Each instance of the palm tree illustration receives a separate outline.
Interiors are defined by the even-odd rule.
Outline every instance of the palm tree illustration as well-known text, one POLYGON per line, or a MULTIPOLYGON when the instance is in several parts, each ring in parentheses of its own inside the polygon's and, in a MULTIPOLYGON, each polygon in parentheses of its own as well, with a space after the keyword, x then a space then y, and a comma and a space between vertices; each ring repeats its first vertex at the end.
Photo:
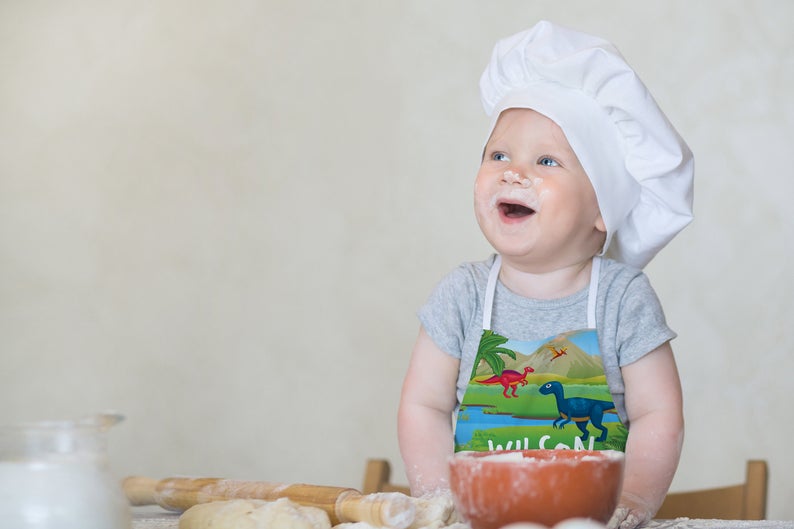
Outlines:
POLYGON ((515 360, 516 356, 516 352, 500 346, 509 340, 489 329, 483 332, 475 359, 472 368, 470 380, 474 378, 477 368, 481 361, 485 361, 496 376, 500 376, 504 370, 505 366, 505 361, 499 356, 503 354, 508 356, 515 360))

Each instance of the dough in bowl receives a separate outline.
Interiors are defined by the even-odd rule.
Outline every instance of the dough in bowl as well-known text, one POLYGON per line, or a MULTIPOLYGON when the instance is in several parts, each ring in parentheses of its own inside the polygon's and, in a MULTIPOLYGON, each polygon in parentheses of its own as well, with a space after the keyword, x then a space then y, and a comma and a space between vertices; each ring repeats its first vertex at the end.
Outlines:
POLYGON ((274 501, 250 499, 238 499, 198 504, 189 508, 179 517, 179 529, 330 529, 331 525, 327 513, 318 508, 298 505, 285 497, 274 501))

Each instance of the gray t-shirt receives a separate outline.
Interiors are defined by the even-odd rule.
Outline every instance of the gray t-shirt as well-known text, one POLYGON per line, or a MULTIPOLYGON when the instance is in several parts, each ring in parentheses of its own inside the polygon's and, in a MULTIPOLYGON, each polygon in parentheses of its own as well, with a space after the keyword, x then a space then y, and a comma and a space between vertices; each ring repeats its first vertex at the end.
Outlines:
MULTIPOLYGON (((628 426, 624 402, 624 385, 620 367, 630 364, 676 336, 666 323, 662 307, 646 276, 641 271, 604 257, 601 265, 596 306, 596 329, 605 373, 620 419, 628 426)), ((442 279, 418 313, 421 324, 437 346, 453 357, 461 360, 457 382, 457 406, 462 402, 482 333, 483 305, 489 271, 495 259, 494 255, 485 261, 464 263, 442 279)), ((514 340, 531 341, 552 337, 563 332, 587 328, 587 288, 564 298, 545 300, 525 298, 510 291, 501 282, 497 281, 492 314, 491 327, 494 332, 514 340)))

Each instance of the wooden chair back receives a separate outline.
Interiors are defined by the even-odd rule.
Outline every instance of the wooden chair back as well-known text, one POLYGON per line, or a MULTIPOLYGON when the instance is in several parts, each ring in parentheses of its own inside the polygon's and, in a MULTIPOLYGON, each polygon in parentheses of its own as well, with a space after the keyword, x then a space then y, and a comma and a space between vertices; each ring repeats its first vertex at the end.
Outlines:
POLYGON ((746 474, 744 483, 731 486, 683 492, 669 493, 656 516, 657 519, 672 519, 680 517, 710 519, 761 520, 766 518, 768 474, 768 466, 765 460, 749 460, 746 465, 746 474))
MULTIPOLYGON (((768 469, 766 461, 760 460, 747 461, 745 483, 731 486, 693 491, 669 493, 655 518, 660 519, 673 519, 681 517, 709 519, 758 520, 765 519, 767 499, 768 469)), ((362 492, 368 494, 379 492, 399 492, 410 495, 409 487, 402 485, 391 484, 391 467, 387 459, 367 459, 362 492)))
POLYGON ((399 485, 395 485, 390 482, 391 476, 391 467, 389 461, 385 459, 368 459, 366 462, 363 486, 361 492, 365 494, 369 494, 379 492, 400 492, 410 496, 410 490, 408 486, 399 485))

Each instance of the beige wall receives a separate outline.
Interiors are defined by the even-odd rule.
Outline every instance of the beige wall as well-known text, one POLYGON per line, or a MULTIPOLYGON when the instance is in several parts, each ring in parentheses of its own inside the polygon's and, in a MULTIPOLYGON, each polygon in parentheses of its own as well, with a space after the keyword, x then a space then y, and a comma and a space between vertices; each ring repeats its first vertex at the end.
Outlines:
POLYGON ((558 2, 450 0, 426 2, 204 0, 77 2, 4 0, 0 8, 0 422, 73 416, 105 409, 120 409, 128 419, 110 435, 116 473, 204 475, 359 486, 365 456, 386 456, 398 462, 395 418, 401 379, 418 326, 414 313, 439 277, 461 261, 484 258, 489 251, 473 220, 470 194, 485 125, 476 84, 494 41, 545 18, 610 37, 633 63, 697 155, 696 220, 647 270, 680 337, 674 342, 685 388, 688 430, 677 490, 740 481, 745 458, 767 458, 772 465, 770 517, 794 519, 792 464, 791 375, 794 367, 791 199, 794 195, 790 148, 794 132, 793 2, 779 1, 558 2))

